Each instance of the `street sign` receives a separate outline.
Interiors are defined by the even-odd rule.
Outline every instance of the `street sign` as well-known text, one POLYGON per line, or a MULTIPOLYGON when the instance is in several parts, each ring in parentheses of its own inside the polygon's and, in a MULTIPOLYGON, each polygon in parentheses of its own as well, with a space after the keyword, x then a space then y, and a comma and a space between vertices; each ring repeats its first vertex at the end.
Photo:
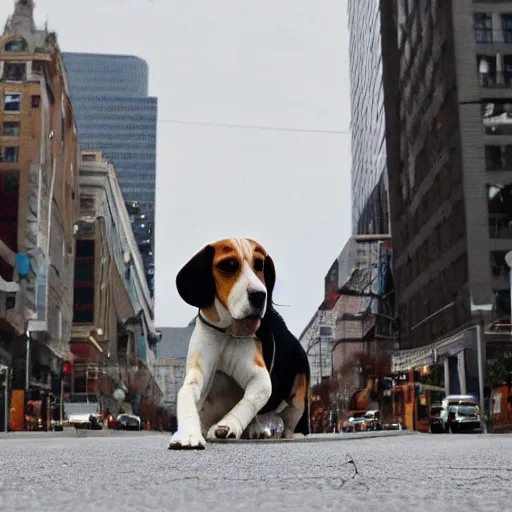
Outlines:
POLYGON ((28 274, 30 270, 30 263, 27 255, 23 253, 18 253, 15 257, 15 263, 17 271, 19 275, 24 276, 28 275, 28 274))

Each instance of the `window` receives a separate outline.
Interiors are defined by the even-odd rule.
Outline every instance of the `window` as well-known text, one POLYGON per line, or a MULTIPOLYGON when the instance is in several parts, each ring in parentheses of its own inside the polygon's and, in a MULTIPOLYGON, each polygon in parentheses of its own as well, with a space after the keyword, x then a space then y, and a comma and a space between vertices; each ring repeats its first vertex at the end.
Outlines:
POLYGON ((96 154, 94 153, 90 153, 88 154, 82 154, 82 156, 81 158, 83 162, 96 162, 98 159, 96 154))
POLYGON ((6 93, 4 96, 4 112, 19 112, 21 108, 21 94, 13 94, 6 93))
POLYGON ((489 171, 500 171, 505 170, 512 171, 512 145, 508 145, 504 146, 485 146, 486 169, 489 171))
POLYGON ((20 135, 20 123, 18 122, 4 122, 3 125, 2 131, 2 135, 5 137, 19 137, 20 135))
POLYGON ((499 100, 489 101, 483 100, 482 105, 482 122, 485 133, 489 135, 508 135, 512 134, 512 125, 510 122, 512 118, 512 102, 509 100, 499 100))
POLYGON ((24 40, 15 40, 8 42, 5 46, 5 50, 6 52, 13 51, 24 51, 26 48, 26 44, 24 40))
POLYGON ((502 316, 506 317, 510 315, 511 311, 510 306, 510 290, 506 289, 502 289, 500 290, 493 290, 493 298, 494 308, 497 315, 501 317, 502 316))
POLYGON ((5 62, 4 65, 4 80, 8 81, 12 81, 19 82, 23 81, 25 77, 26 65, 25 63, 5 62))
POLYGON ((332 329, 331 327, 321 326, 319 331, 319 335, 321 336, 330 337, 332 334, 332 329))
POLYGON ((507 13, 502 15, 502 17, 503 39, 505 43, 512 43, 512 14, 507 13))
POLYGON ((73 316, 73 322, 78 323, 93 323, 94 319, 94 295, 95 291, 94 280, 95 276, 94 267, 95 263, 94 259, 95 247, 95 240, 76 240, 75 276, 73 316))
POLYGON ((488 215, 490 234, 490 238, 512 238, 512 185, 487 184, 488 196, 488 215))
POLYGON ((474 28, 475 42, 480 43, 493 43, 492 26, 492 18, 490 13, 474 13, 474 28))
POLYGON ((494 277, 508 276, 509 272, 509 268, 505 260, 505 257, 508 251, 491 251, 491 261, 492 273, 494 277))
POLYGON ((90 210, 94 210, 95 206, 95 201, 94 197, 90 196, 82 196, 81 194, 80 199, 80 210, 83 211, 90 210))
POLYGON ((45 63, 36 61, 34 61, 32 65, 32 72, 33 74, 37 74, 44 75, 45 67, 45 63))
POLYGON ((9 163, 14 163, 18 162, 18 153, 19 147, 17 146, 7 146, 0 149, 0 162, 9 163))
POLYGON ((84 264, 76 264, 75 273, 75 283, 83 285, 86 283, 93 284, 94 278, 94 264, 82 265, 84 264))
POLYGON ((95 240, 77 240, 76 245, 76 258, 94 258, 95 254, 95 240))
POLYGON ((40 95, 32 95, 31 100, 31 104, 32 108, 38 108, 40 105, 40 99, 41 99, 40 95))

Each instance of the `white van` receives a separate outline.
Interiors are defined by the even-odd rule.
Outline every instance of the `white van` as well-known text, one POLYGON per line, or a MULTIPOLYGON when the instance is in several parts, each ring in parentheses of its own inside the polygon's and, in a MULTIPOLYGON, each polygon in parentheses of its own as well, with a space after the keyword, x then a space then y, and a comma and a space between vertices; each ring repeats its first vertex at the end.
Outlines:
POLYGON ((439 417, 444 432, 450 432, 455 433, 463 431, 472 431, 482 429, 482 417, 479 405, 475 397, 471 395, 458 395, 447 395, 441 402, 442 408, 439 417))

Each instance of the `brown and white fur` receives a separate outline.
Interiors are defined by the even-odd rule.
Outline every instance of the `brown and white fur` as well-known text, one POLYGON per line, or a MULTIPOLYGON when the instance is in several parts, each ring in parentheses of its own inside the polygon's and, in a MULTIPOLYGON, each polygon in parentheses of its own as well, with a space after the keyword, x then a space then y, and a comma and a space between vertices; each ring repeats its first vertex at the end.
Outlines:
MULTIPOLYGON (((169 449, 204 449, 207 439, 230 438, 239 439, 260 411, 267 405, 272 394, 273 381, 270 374, 275 354, 275 345, 270 364, 265 360, 263 343, 256 335, 268 310, 275 281, 275 270, 273 262, 261 245, 249 239, 234 238, 222 240, 208 245, 193 257, 179 272, 176 280, 178 291, 185 302, 198 308, 199 312, 189 346, 184 383, 178 394, 177 403, 178 430, 173 435, 169 444, 169 449)), ((286 432, 291 435, 305 411, 306 380, 302 378, 300 385, 286 391, 286 400, 278 399, 272 411, 264 411, 269 415, 280 413, 285 423, 286 432), (292 397, 300 397, 303 402, 295 403, 292 397)))

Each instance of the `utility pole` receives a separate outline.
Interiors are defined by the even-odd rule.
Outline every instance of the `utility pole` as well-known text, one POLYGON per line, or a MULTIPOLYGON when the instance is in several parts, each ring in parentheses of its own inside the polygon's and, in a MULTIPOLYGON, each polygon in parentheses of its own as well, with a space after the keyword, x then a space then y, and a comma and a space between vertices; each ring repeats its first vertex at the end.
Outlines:
POLYGON ((479 401, 480 409, 482 417, 482 422, 483 432, 487 434, 487 428, 486 423, 484 417, 484 380, 485 372, 484 353, 484 349, 485 345, 483 328, 484 324, 482 316, 480 316, 480 321, 476 327, 477 331, 477 354, 479 382, 479 401))

